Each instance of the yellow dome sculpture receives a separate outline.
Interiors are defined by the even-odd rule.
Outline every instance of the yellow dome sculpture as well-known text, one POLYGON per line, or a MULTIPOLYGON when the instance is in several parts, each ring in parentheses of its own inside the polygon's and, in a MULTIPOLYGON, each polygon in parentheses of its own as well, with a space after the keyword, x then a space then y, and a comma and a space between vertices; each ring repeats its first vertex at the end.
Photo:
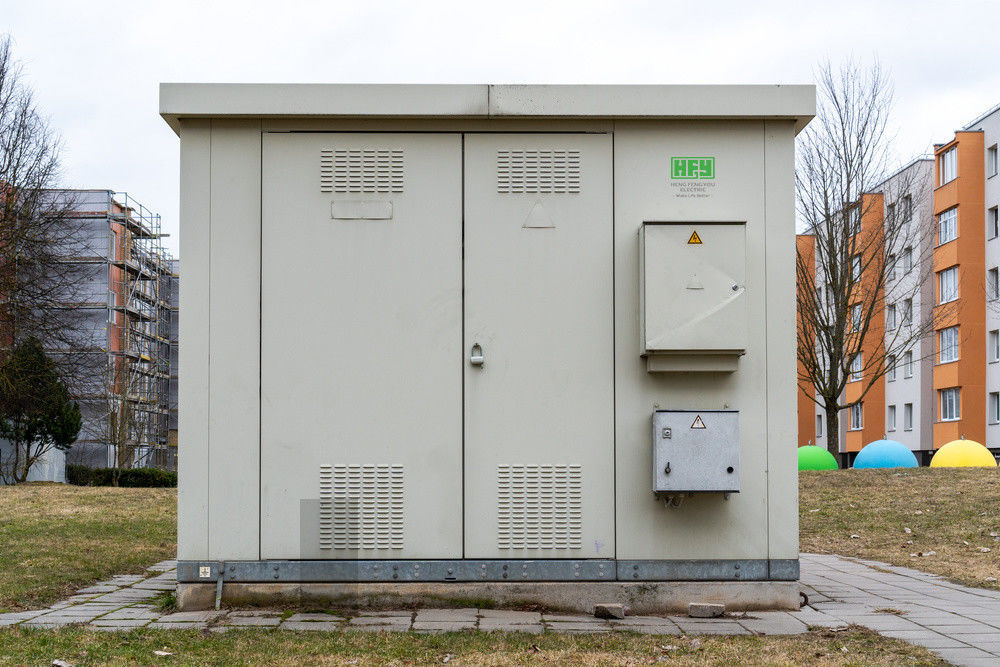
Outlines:
POLYGON ((930 463, 930 467, 996 467, 996 460, 986 447, 979 443, 971 440, 960 439, 949 442, 940 448, 934 455, 930 463))

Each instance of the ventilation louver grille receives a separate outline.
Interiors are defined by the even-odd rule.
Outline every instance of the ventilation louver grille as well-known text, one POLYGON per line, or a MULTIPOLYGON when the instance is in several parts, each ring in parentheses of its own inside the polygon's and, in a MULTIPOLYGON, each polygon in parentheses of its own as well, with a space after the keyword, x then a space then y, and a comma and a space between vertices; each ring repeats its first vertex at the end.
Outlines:
POLYGON ((504 550, 537 550, 580 549, 582 530, 582 474, 580 465, 498 465, 498 548, 504 550))
POLYGON ((403 466, 399 465, 320 465, 319 545, 322 550, 386 550, 403 548, 404 525, 403 509, 404 491, 403 466))
POLYGON ((580 151, 574 150, 497 150, 497 192, 503 194, 559 194, 580 192, 580 151))
POLYGON ((404 180, 404 155, 402 150, 350 149, 321 149, 321 192, 328 192, 345 194, 354 193, 402 193, 404 180))

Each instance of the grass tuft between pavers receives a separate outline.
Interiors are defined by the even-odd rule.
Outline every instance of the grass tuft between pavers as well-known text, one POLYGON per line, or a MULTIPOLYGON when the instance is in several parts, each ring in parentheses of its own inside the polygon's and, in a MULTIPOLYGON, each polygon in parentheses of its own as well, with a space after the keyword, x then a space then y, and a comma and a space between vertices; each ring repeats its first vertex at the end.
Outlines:
POLYGON ((717 637, 649 636, 624 633, 585 635, 463 632, 428 635, 405 633, 365 633, 350 631, 324 633, 232 628, 224 633, 188 630, 138 630, 122 633, 104 633, 75 628, 52 631, 14 628, 0 630, 0 664, 48 664, 57 658, 76 665, 176 664, 181 665, 234 665, 429 664, 482 665, 554 664, 559 665, 633 664, 665 661, 679 665, 730 665, 735 664, 814 665, 947 665, 924 649, 859 628, 839 632, 817 631, 790 637, 717 637))

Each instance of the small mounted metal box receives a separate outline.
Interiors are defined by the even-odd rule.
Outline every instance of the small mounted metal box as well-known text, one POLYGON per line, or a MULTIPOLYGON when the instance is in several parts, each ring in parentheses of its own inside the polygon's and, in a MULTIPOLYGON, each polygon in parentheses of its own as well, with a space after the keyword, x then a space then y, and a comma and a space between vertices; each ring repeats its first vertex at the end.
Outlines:
POLYGON ((739 413, 735 410, 658 410, 653 413, 653 489, 656 494, 670 494, 690 492, 740 492, 740 452, 739 413))

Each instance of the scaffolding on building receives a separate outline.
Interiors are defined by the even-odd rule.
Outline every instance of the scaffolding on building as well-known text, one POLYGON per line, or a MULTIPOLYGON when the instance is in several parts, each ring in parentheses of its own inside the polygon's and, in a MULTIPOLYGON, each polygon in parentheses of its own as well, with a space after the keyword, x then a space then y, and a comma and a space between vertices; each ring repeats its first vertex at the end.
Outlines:
POLYGON ((82 341, 79 348, 93 350, 92 382, 82 383, 76 397, 84 411, 84 426, 77 444, 70 452, 70 458, 89 465, 176 468, 176 446, 170 442, 171 355, 176 353, 176 335, 172 333, 171 319, 176 311, 176 263, 164 248, 160 217, 125 192, 105 190, 62 190, 57 192, 81 232, 80 252, 67 261, 89 267, 80 273, 93 281, 92 297, 71 305, 80 330, 92 329, 92 345, 82 341))

